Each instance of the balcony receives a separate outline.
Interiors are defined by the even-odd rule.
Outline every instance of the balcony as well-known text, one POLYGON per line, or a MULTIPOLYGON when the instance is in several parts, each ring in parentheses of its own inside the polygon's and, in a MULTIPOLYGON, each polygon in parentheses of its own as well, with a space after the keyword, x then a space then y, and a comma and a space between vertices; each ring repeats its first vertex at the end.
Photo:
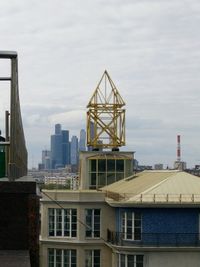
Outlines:
POLYGON ((141 235, 142 236, 138 237, 138 240, 126 239, 124 233, 120 232, 113 232, 109 230, 107 230, 107 242, 117 246, 122 246, 143 247, 167 247, 165 246, 172 247, 200 247, 200 234, 198 233, 141 233, 141 235))

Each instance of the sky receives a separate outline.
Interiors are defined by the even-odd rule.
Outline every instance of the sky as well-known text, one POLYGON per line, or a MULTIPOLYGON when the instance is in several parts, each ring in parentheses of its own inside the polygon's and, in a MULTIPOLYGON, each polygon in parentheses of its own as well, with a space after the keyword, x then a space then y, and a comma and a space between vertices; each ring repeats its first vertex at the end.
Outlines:
MULTIPOLYGON (((24 129, 29 157, 29 167, 36 167, 41 160, 41 150, 50 148, 50 136, 54 131, 54 123, 61 123, 63 129, 68 129, 71 135, 79 135, 80 129, 86 127, 86 106, 100 79, 106 68, 126 104, 126 146, 123 150, 136 151, 135 157, 141 165, 152 165, 156 163, 162 163, 166 166, 172 166, 176 156, 176 139, 177 133, 181 135, 182 160, 187 162, 188 168, 200 163, 200 126, 199 122, 200 114, 200 29, 200 0, 194 0, 57 0, 19 0, 4 1, 0 1, 0 50, 13 50, 18 52, 20 99, 24 129)), ((9 94, 8 85, 0 83, 0 129, 4 130, 4 111, 9 105, 9 94)), ((8 71, 9 65, 4 61, 0 66, 0 76, 8 71)))

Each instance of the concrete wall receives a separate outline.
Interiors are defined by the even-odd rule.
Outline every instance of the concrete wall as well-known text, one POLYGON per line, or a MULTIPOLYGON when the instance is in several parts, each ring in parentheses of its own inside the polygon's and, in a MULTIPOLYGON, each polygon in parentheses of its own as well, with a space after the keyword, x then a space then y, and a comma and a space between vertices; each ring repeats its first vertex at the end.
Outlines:
POLYGON ((150 252, 145 254, 145 262, 144 267, 199 267, 200 265, 200 252, 150 252))

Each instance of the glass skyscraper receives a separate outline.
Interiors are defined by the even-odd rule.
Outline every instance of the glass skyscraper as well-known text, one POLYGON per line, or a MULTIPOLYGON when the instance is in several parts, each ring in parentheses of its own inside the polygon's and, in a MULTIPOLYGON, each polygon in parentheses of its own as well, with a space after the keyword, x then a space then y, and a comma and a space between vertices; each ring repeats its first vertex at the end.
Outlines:
POLYGON ((85 151, 86 149, 86 131, 83 129, 81 129, 80 134, 79 147, 79 151, 85 151))
POLYGON ((72 136, 71 141, 71 164, 73 165, 77 165, 78 163, 78 140, 77 136, 72 136))
POLYGON ((51 136, 51 168, 54 169, 60 167, 64 167, 69 164, 70 164, 70 150, 69 135, 69 131, 67 130, 62 130, 61 125, 62 124, 56 124, 55 127, 55 134, 51 136))
POLYGON ((69 131, 67 130, 62 130, 62 162, 63 166, 69 165, 70 163, 70 150, 69 135, 69 131))

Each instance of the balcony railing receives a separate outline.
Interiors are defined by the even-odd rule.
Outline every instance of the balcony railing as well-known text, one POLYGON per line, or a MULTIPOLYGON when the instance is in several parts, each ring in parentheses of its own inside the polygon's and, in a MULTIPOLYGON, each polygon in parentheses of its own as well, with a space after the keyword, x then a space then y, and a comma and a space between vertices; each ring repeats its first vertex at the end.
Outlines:
POLYGON ((200 234, 198 233, 141 233, 141 236, 137 239, 141 239, 139 240, 127 239, 125 234, 120 232, 113 232, 109 230, 107 230, 107 242, 118 246, 125 246, 144 247, 148 246, 159 247, 163 247, 167 246, 172 247, 200 247, 200 234))

